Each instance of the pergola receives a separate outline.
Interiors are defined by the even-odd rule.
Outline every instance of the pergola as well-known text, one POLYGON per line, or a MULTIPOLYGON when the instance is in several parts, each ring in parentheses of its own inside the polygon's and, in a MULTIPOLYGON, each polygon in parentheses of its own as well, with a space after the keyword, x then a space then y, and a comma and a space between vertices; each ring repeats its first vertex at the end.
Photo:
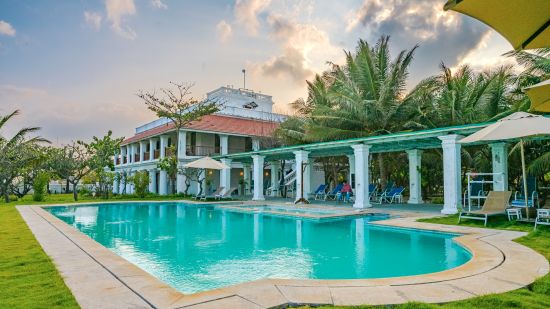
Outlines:
MULTIPOLYGON (((355 174, 355 208, 362 208, 371 207, 369 196, 369 155, 374 153, 407 152, 409 161, 409 188, 410 196, 408 203, 414 204, 423 203, 421 193, 421 177, 420 172, 422 150, 440 148, 443 152, 444 196, 444 207, 441 213, 450 214, 456 213, 461 203, 461 160, 459 140, 491 124, 492 122, 446 127, 417 131, 402 132, 391 134, 283 147, 249 152, 229 154, 215 157, 227 165, 238 162, 246 169, 251 163, 254 185, 253 200, 264 200, 263 183, 264 162, 271 166, 272 183, 277 182, 277 174, 280 160, 295 160, 296 167, 315 158, 346 155, 349 159, 350 173, 355 174)), ((493 173, 502 173, 504 177, 500 181, 495 181, 494 190, 507 190, 507 146, 505 142, 498 141, 490 144, 492 150, 493 166, 493 173)), ((301 188, 303 187, 304 197, 311 193, 310 179, 312 164, 307 164, 304 172, 301 168, 296 168, 296 197, 302 196, 301 188)), ((220 186, 230 187, 230 168, 220 171, 220 186)))

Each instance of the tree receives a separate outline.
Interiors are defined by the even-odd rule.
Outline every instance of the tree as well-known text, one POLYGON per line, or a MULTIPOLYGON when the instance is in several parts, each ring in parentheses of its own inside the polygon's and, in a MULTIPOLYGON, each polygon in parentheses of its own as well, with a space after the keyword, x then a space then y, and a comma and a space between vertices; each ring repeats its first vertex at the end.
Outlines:
MULTIPOLYGON (((15 178, 21 175, 22 170, 31 162, 36 159, 34 156, 29 156, 27 150, 41 143, 50 143, 47 140, 37 136, 29 138, 28 135, 36 132, 41 129, 38 127, 27 127, 19 130, 15 135, 10 138, 0 135, 0 191, 3 195, 6 203, 10 201, 9 196, 9 188, 15 178)), ((0 116, 0 131, 11 119, 19 114, 19 110, 15 110, 14 112, 4 116, 0 116)))
POLYGON ((112 172, 114 169, 114 163, 112 157, 116 150, 119 149, 120 145, 124 138, 113 138, 111 129, 104 137, 100 138, 93 136, 92 140, 89 144, 85 144, 88 152, 90 153, 90 160, 89 164, 91 169, 95 172, 98 184, 96 193, 104 198, 108 199, 109 194, 112 190, 112 186, 114 181, 114 176, 112 172))
MULTIPOLYGON (((152 111, 160 118, 167 118, 172 122, 176 130, 176 141, 179 141, 180 130, 194 121, 200 120, 204 116, 220 111, 221 103, 214 99, 196 100, 191 95, 191 89, 195 84, 186 83, 188 84, 170 82, 170 86, 176 89, 166 88, 160 88, 160 97, 155 91, 151 92, 138 91, 140 92, 136 95, 144 102, 148 109, 152 111)), ((177 155, 177 146, 175 152, 177 155)))
POLYGON ((166 156, 158 160, 157 167, 161 170, 166 171, 172 188, 171 192, 175 192, 175 188, 178 171, 178 162, 176 152, 174 146, 170 146, 166 152, 166 156))
POLYGON ((134 185, 136 194, 138 197, 143 198, 145 197, 147 192, 149 183, 150 181, 149 177, 149 173, 146 171, 138 171, 133 176, 132 181, 134 185))
POLYGON ((71 184, 73 185, 73 197, 76 202, 78 199, 78 185, 82 179, 84 177, 94 170, 90 167, 93 162, 93 157, 89 150, 90 149, 89 145, 81 141, 77 141, 63 147, 56 151, 55 156, 52 160, 55 171, 61 177, 65 179, 71 184))

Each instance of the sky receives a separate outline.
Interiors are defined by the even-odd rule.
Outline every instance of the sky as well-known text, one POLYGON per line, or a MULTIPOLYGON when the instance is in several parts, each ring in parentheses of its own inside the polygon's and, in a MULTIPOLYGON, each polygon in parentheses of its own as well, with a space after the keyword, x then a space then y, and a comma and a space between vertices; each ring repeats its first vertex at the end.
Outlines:
POLYGON ((274 96, 275 111, 289 112, 288 103, 307 95, 306 80, 328 68, 327 62, 342 63, 345 50, 354 50, 358 40, 363 39, 373 45, 381 35, 389 35, 393 54, 419 44, 410 72, 408 87, 412 87, 421 80, 438 73, 441 61, 453 68, 467 63, 480 71, 493 66, 513 63, 511 59, 501 56, 512 47, 497 33, 477 20, 452 12, 442 11, 445 0, 352 0, 342 1, 320 0, 98 0, 0 0, 0 116, 19 108, 21 113, 1 134, 10 136, 17 128, 28 126, 42 126, 40 135, 49 139, 56 145, 78 140, 88 140, 93 136, 103 136, 109 129, 117 136, 132 136, 136 127, 156 118, 135 95, 140 90, 150 91, 167 86, 170 81, 194 83, 193 96, 201 99, 207 92, 226 85, 242 87, 242 68, 247 70, 247 88, 274 96))

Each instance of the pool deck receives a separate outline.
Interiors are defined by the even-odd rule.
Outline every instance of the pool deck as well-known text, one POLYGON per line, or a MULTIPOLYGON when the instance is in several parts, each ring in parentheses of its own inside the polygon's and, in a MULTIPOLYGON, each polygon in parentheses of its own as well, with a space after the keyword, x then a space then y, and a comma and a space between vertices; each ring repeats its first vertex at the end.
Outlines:
MULTIPOLYGON (((455 239, 472 253, 472 260, 458 267, 437 273, 412 276, 377 279, 323 280, 263 279, 200 293, 185 295, 159 280, 106 248, 38 206, 18 206, 17 208, 44 250, 51 258, 82 308, 270 308, 308 304, 312 305, 331 304, 337 305, 384 304, 397 304, 413 301, 441 303, 494 293, 500 293, 524 287, 549 272, 549 264, 545 258, 533 250, 512 241, 526 234, 521 232, 444 225, 416 222, 418 218, 438 215, 441 208, 435 205, 376 205, 366 211, 377 213, 390 213, 397 218, 370 223, 380 225, 463 234, 455 239)), ((275 204, 281 205, 280 201, 267 201, 255 205, 275 204)), ((336 208, 342 205, 310 205, 316 207, 336 208)))

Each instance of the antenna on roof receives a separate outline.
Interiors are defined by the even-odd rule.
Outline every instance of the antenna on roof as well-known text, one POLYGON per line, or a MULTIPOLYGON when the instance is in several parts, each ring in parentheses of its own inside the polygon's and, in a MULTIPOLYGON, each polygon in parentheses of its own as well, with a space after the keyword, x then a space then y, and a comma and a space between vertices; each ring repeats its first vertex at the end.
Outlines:
POLYGON ((244 69, 242 69, 243 77, 243 89, 246 89, 246 70, 244 69))

